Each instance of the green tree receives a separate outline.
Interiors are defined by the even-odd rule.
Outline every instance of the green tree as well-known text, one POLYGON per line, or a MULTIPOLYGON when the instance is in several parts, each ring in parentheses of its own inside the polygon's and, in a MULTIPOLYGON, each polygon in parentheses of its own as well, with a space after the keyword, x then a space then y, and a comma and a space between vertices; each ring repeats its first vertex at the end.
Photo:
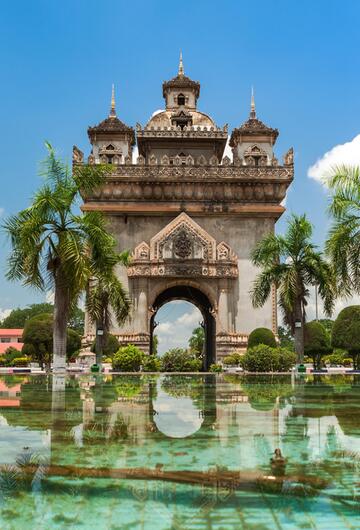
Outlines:
POLYGON ((331 344, 335 348, 340 348, 346 350, 353 359, 353 365, 354 369, 360 369, 360 305, 356 305, 354 306, 349 306, 342 310, 335 321, 332 332, 331 344))
POLYGON ((324 356, 332 351, 329 336, 325 328, 319 321, 313 321, 305 324, 304 335, 304 348, 305 354, 313 359, 313 366, 315 370, 319 370, 321 367, 321 360, 324 356))
POLYGON ((337 277, 339 290, 342 294, 350 295, 355 292, 360 293, 360 166, 354 167, 343 165, 335 168, 330 175, 325 179, 330 191, 330 204, 329 211, 333 218, 333 224, 330 230, 328 239, 326 243, 326 251, 334 265, 337 277))
POLYGON ((84 326, 85 314, 83 310, 78 307, 76 307, 71 310, 69 319, 68 323, 68 327, 76 332, 82 336, 83 334, 84 336, 84 326))
POLYGON ((103 354, 110 328, 112 324, 112 314, 120 326, 129 315, 131 306, 128 296, 120 281, 114 274, 113 269, 118 262, 127 263, 128 257, 127 253, 120 255, 112 251, 112 256, 107 255, 107 263, 108 269, 102 268, 92 280, 87 290, 86 307, 90 318, 96 325, 96 337, 95 341, 96 363, 101 365, 103 354))
POLYGON ((248 338, 248 349, 261 344, 267 345, 273 348, 277 346, 274 334, 270 329, 266 328, 255 328, 250 334, 248 338))
POLYGON ((53 333, 54 355, 54 371, 65 369, 67 335, 66 330, 71 308, 75 306, 81 292, 85 290, 89 279, 97 272, 99 261, 104 262, 108 253, 113 251, 115 240, 107 233, 105 219, 101 212, 88 212, 80 214, 74 211, 82 193, 87 193, 100 185, 110 168, 102 165, 81 165, 75 166, 73 173, 56 155, 51 145, 47 143, 48 155, 43 164, 42 174, 46 180, 35 195, 30 206, 5 221, 4 228, 10 238, 12 249, 8 264, 7 278, 11 280, 21 280, 23 284, 37 288, 43 291, 50 289, 54 290, 54 324, 53 333))
POLYGON ((205 335, 204 329, 201 325, 192 331, 192 334, 189 340, 189 348, 191 352, 197 354, 195 355, 200 356, 204 353, 205 335))
POLYGON ((112 361, 112 365, 114 370, 129 372, 135 372, 139 371, 143 361, 145 355, 139 348, 129 343, 126 347, 121 347, 118 351, 114 356, 112 361))
POLYGON ((289 220, 285 236, 271 234, 267 235, 257 244, 252 253, 252 260, 255 265, 262 268, 254 283, 252 293, 252 302, 254 307, 262 307, 270 296, 273 284, 277 288, 279 303, 285 321, 290 327, 295 339, 295 348, 298 363, 303 363, 304 347, 304 326, 306 315, 305 311, 309 294, 309 285, 316 285, 320 296, 324 302, 324 309, 327 316, 332 313, 334 303, 335 293, 333 274, 331 268, 317 248, 311 241, 312 231, 312 226, 305 215, 300 216, 294 215, 289 220))
MULTIPOLYGON (((54 321, 53 314, 49 313, 44 313, 35 316, 26 322, 23 333, 23 339, 24 345, 21 354, 29 356, 35 361, 39 363, 42 368, 50 365, 51 359, 53 352, 53 331, 54 321)), ((81 337, 73 330, 67 329, 67 346, 66 355, 67 361, 74 357, 81 347, 81 337)))
POLYGON ((279 345, 290 350, 294 350, 294 340, 291 331, 290 327, 286 325, 282 326, 278 326, 278 331, 279 345))
POLYGON ((53 311, 53 305, 48 303, 40 303, 38 304, 32 304, 23 309, 19 308, 13 309, 9 315, 1 322, 0 327, 8 329, 20 329, 24 328, 26 321, 31 318, 38 314, 45 313, 49 313, 53 311))

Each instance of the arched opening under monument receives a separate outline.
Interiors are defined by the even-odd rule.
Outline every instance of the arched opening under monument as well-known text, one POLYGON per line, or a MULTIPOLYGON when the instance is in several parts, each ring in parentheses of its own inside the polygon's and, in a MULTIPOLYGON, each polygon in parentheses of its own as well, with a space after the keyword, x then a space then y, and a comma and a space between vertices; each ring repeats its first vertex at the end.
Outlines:
POLYGON ((153 313, 150 322, 150 353, 152 353, 153 338, 156 327, 156 315, 160 308, 169 302, 176 300, 181 300, 189 302, 198 308, 202 316, 204 330, 205 334, 205 342, 203 364, 203 370, 208 370, 211 364, 215 362, 216 352, 216 324, 211 303, 207 296, 201 291, 194 287, 186 285, 177 285, 168 288, 161 292, 156 298, 152 307, 153 313))

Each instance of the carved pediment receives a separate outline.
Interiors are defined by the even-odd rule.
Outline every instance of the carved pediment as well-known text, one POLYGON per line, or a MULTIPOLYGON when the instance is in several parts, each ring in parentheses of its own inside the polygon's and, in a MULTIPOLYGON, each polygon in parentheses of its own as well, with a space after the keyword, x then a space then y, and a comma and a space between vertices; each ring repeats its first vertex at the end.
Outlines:
POLYGON ((148 244, 144 241, 138 245, 135 249, 133 253, 133 256, 135 260, 146 261, 148 261, 150 257, 150 248, 148 244))
POLYGON ((150 240, 150 246, 144 240, 135 249, 133 253, 133 260, 128 269, 128 276, 140 276, 200 277, 225 277, 234 278, 238 276, 237 258, 230 246, 223 241, 217 245, 215 239, 211 236, 199 225, 185 213, 183 212, 166 226, 150 240))
POLYGON ((216 243, 214 239, 192 219, 187 214, 182 213, 155 236, 150 242, 150 259, 160 260, 179 259, 189 259, 210 260, 215 259, 216 251, 216 243))

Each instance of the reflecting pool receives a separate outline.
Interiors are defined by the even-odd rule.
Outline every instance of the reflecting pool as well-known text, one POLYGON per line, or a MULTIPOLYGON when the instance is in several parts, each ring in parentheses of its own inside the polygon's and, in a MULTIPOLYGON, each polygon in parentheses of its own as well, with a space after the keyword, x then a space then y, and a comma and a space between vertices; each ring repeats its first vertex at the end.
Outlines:
POLYGON ((282 529, 360 529, 360 376, 312 376, 293 381, 290 376, 262 376, 221 375, 151 375, 117 376, 85 375, 66 377, 5 375, 0 378, 0 530, 45 529, 197 530, 282 529), (281 450, 282 458, 271 460, 277 447, 281 450))

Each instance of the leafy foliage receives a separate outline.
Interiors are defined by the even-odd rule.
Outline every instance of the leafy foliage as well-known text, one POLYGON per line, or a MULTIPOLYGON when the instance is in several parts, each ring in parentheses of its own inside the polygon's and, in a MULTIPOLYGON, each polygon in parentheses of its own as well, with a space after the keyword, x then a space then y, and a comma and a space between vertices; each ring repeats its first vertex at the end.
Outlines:
POLYGON ((209 370, 210 372, 215 373, 221 373, 223 372, 223 368, 221 364, 215 363, 217 364, 211 364, 209 370))
POLYGON ((66 348, 66 327, 71 308, 75 306, 81 292, 85 290, 88 281, 106 261, 107 257, 111 255, 116 241, 107 233, 105 218, 100 212, 87 212, 80 215, 74 210, 83 193, 93 190, 103 182, 103 177, 111 170, 107 166, 95 165, 76 166, 72 174, 70 168, 57 157, 51 145, 47 143, 48 155, 42 166, 42 175, 45 179, 44 183, 34 196, 30 206, 5 220, 4 228, 10 239, 12 249, 8 262, 7 279, 21 281, 24 285, 34 287, 43 291, 51 289, 55 292, 54 334, 57 359, 61 365, 65 356, 66 348))
MULTIPOLYGON (((42 366, 50 364, 53 351, 53 326, 54 324, 53 315, 48 313, 44 313, 35 316, 26 322, 23 333, 23 340, 24 344, 22 353, 30 356, 32 360, 37 362, 42 366)), ((66 352, 68 360, 74 357, 75 353, 81 348, 81 337, 73 330, 67 329, 67 348, 66 352)))
POLYGON ((276 341, 274 335, 270 329, 266 328, 255 328, 250 334, 248 340, 248 349, 260 344, 264 344, 274 348, 277 346, 276 341))
MULTIPOLYGON (((120 346, 119 342, 116 336, 115 336, 111 334, 107 334, 105 339, 105 343, 103 349, 103 355, 109 358, 112 358, 115 353, 119 350, 120 346)), ((94 341, 91 347, 91 351, 95 354, 95 341, 94 341)))
POLYGON ((304 349, 306 354, 312 358, 313 362, 314 369, 319 370, 321 367, 321 360, 324 356, 332 351, 329 337, 324 326, 320 322, 316 321, 313 321, 305 324, 304 335, 304 349))
POLYGON ((336 270, 339 291, 343 294, 348 295, 354 294, 354 292, 360 293, 360 167, 354 167, 343 165, 334 168, 331 174, 326 177, 326 182, 330 190, 330 204, 329 209, 334 221, 329 233, 328 239, 326 243, 326 251, 330 258, 336 270))
POLYGON ((154 355, 145 355, 143 361, 143 371, 146 372, 156 372, 160 371, 161 367, 161 362, 159 358, 158 358, 154 355))
POLYGON ((192 331, 192 334, 189 340, 189 348, 191 352, 197 354, 195 355, 200 356, 203 354, 205 341, 205 332, 203 327, 199 326, 192 331))
POLYGON ((294 392, 289 376, 271 376, 271 380, 268 376, 243 376, 241 380, 241 387, 248 397, 252 408, 259 410, 267 411, 273 409, 277 400, 279 400, 280 404, 284 404, 284 400, 292 396, 294 392))
POLYGON ((286 326, 278 326, 278 334, 279 344, 280 346, 289 350, 294 350, 294 340, 291 331, 290 327, 285 325, 286 326))
POLYGON ((295 355, 293 352, 280 348, 274 348, 264 345, 259 345, 247 350, 248 351, 241 357, 241 364, 244 369, 251 372, 288 372, 295 363, 295 355))
POLYGON ((224 357, 223 362, 225 365, 235 366, 239 366, 241 363, 241 359, 243 355, 239 353, 235 352, 231 354, 224 357))
POLYGON ((163 355, 161 359, 162 371, 167 372, 195 372, 200 370, 202 366, 202 362, 192 353, 185 349, 179 348, 173 348, 168 351, 163 355))
POLYGON ((138 372, 143 362, 144 354, 139 348, 132 344, 128 344, 128 345, 119 349, 117 353, 113 356, 112 363, 113 369, 119 371, 138 372))
POLYGON ((43 313, 48 313, 52 312, 53 308, 52 304, 46 303, 41 303, 39 304, 32 304, 22 309, 21 308, 13 309, 9 315, 1 322, 0 327, 10 329, 19 329, 24 328, 26 321, 36 315, 43 313))
POLYGON ((335 321, 332 332, 331 344, 335 348, 340 348, 346 350, 353 359, 353 365, 355 369, 360 368, 360 305, 353 306, 349 306, 342 310, 335 321))
POLYGON ((293 215, 288 222, 287 230, 284 236, 271 234, 267 235, 257 244, 252 253, 252 260, 255 265, 262 268, 254 283, 251 295, 253 307, 262 307, 270 295, 273 284, 277 289, 279 303, 285 323, 290 326, 292 333, 296 337, 295 345, 298 356, 298 362, 302 361, 303 353, 303 325, 306 316, 305 312, 309 295, 309 286, 316 285, 320 296, 324 303, 325 314, 331 315, 333 309, 335 296, 335 282, 332 269, 316 246, 311 242, 312 232, 312 226, 305 215, 299 216, 293 215), (296 319, 303 323, 300 328, 295 327, 296 319))

